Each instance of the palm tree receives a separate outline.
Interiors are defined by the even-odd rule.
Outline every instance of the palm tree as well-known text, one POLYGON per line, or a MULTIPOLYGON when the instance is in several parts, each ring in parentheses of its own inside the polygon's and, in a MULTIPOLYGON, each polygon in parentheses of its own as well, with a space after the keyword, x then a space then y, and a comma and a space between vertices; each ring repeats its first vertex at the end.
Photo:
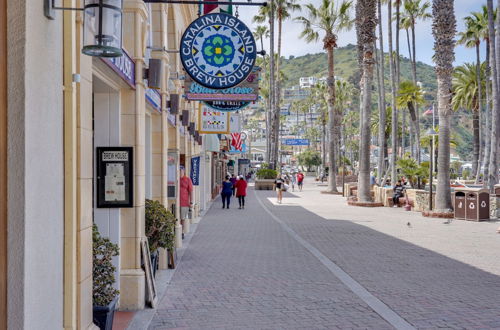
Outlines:
MULTIPOLYGON (((334 107, 337 109, 341 109, 342 113, 342 117, 344 117, 346 111, 352 102, 352 98, 354 94, 354 87, 351 83, 346 80, 342 79, 337 79, 335 82, 335 103, 334 107)), ((342 123, 341 127, 342 127, 340 138, 337 142, 336 149, 335 149, 340 155, 340 146, 345 144, 346 131, 346 127, 342 123)), ((338 157, 338 162, 340 167, 340 157, 338 157)))
POLYGON ((484 62, 480 67, 480 74, 478 79, 476 71, 476 65, 469 63, 468 63, 456 68, 453 77, 453 94, 452 104, 455 111, 461 108, 471 110, 473 115, 473 137, 474 141, 473 146, 473 163, 472 173, 474 176, 477 172, 477 168, 480 163, 480 118, 482 94, 484 90, 486 78, 486 65, 484 62))
MULTIPOLYGON (((476 133, 477 135, 477 140, 480 140, 480 127, 482 108, 483 84, 477 82, 481 80, 481 66, 480 47, 481 41, 484 37, 484 34, 487 29, 487 22, 484 18, 481 13, 472 13, 471 15, 464 18, 466 25, 466 30, 459 33, 459 39, 456 43, 464 45, 468 48, 475 48, 476 52, 475 85, 477 88, 477 97, 478 95, 477 104, 478 106, 474 113, 474 119, 477 119, 477 127, 474 127, 474 136, 476 140, 476 133)), ((480 150, 481 143, 479 141, 475 141, 474 148, 474 154, 472 174, 476 176, 476 183, 479 178, 478 171, 481 167, 480 150)), ((471 82, 470 78, 468 81, 471 82)))
POLYGON ((373 75, 373 67, 374 61, 373 57, 374 49, 374 43, 376 39, 375 30, 377 25, 376 0, 358 0, 355 6, 359 6, 356 12, 360 14, 356 18, 356 27, 359 32, 358 34, 362 39, 358 41, 358 45, 362 45, 363 51, 362 74, 361 84, 362 82, 362 109, 360 148, 358 184, 358 201, 363 202, 371 202, 370 171, 370 124, 372 103, 371 100, 371 95, 373 75))
POLYGON ((384 50, 383 37, 382 14, 382 0, 377 0, 377 7, 379 22, 379 41, 378 72, 379 111, 379 121, 378 142, 379 146, 378 163, 378 182, 381 187, 384 173, 386 143, 385 128, 387 119, 386 118, 386 107, 387 109, 385 94, 385 63, 384 50))
POLYGON ((455 43, 454 39, 456 32, 456 20, 454 12, 454 0, 433 0, 433 19, 432 30, 435 40, 434 48, 435 52, 434 60, 436 64, 435 68, 437 77, 438 89, 439 136, 440 143, 438 149, 438 159, 439 157, 436 198, 436 210, 442 212, 449 212, 452 208, 450 184, 450 175, 449 171, 450 163, 450 133, 451 117, 452 79, 455 43))
MULTIPOLYGON (((398 73, 397 72, 397 65, 394 58, 399 57, 397 53, 396 56, 393 50, 392 22, 391 19, 388 19, 388 29, 389 57, 390 55, 389 61, 391 81, 391 120, 392 124, 391 135, 392 148, 391 161, 391 180, 393 185, 395 185, 397 180, 396 169, 396 158, 398 143, 398 113, 396 103, 396 85, 398 73)), ((388 0, 388 17, 392 17, 392 1, 388 0)), ((397 15, 397 22, 399 18, 397 15)), ((398 41, 400 39, 397 37, 398 41)), ((399 35, 399 32, 396 34, 399 35)))
MULTIPOLYGON (((300 9, 301 8, 299 4, 297 4, 297 0, 274 0, 273 5, 260 7, 259 14, 253 18, 254 22, 263 23, 272 17, 276 17, 278 25, 278 46, 276 66, 275 72, 280 73, 281 50, 282 42, 282 28, 283 22, 291 17, 291 13, 300 9)), ((272 117, 273 121, 273 148, 272 146, 273 154, 273 160, 277 161, 278 157, 279 141, 279 136, 278 132, 280 126, 279 121, 281 92, 280 79, 279 74, 276 75, 274 85, 274 109, 272 117)))
POLYGON ((338 192, 336 180, 336 158, 335 147, 340 136, 340 126, 342 119, 342 109, 335 109, 335 86, 334 63, 334 50, 337 46, 338 35, 341 31, 348 30, 352 27, 353 22, 350 16, 350 10, 352 1, 343 0, 337 7, 334 0, 322 0, 321 5, 318 7, 310 3, 305 6, 307 16, 300 16, 295 19, 303 25, 303 30, 300 37, 303 38, 308 42, 314 42, 318 41, 320 37, 320 33, 323 34, 323 47, 326 51, 328 56, 328 73, 327 84, 329 97, 327 102, 329 118, 329 132, 330 136, 329 145, 329 162, 330 166, 327 192, 338 192))
POLYGON ((256 40, 260 40, 261 46, 261 50, 264 50, 264 45, 263 43, 264 39, 269 37, 270 33, 270 32, 267 26, 263 25, 259 25, 254 32, 254 35, 256 40))
MULTIPOLYGON (((420 128, 418 114, 418 107, 425 104, 425 102, 422 89, 418 85, 413 83, 410 81, 405 81, 401 83, 399 90, 399 94, 397 100, 397 105, 400 109, 405 107, 408 109, 415 134, 416 141, 420 141, 420 128)), ((417 156, 417 162, 419 162, 420 148, 420 144, 416 142, 417 156)))
MULTIPOLYGON (((490 52, 491 58, 490 62, 492 69, 492 92, 493 105, 491 113, 491 119, 490 150, 488 176, 487 178, 490 191, 493 191, 493 188, 498 178, 498 132, 500 124, 498 123, 500 115, 499 82, 498 76, 500 63, 500 49, 497 49, 495 41, 500 41, 500 28, 497 28, 497 36, 495 36, 494 17, 493 5, 492 0, 487 0, 488 20, 488 25, 490 44, 490 52)), ((500 15, 497 14, 497 24, 500 19, 500 15)))

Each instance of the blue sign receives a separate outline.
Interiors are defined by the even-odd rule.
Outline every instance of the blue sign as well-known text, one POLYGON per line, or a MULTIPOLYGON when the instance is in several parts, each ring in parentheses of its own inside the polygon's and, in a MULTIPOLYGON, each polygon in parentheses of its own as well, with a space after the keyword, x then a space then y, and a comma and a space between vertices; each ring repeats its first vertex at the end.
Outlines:
POLYGON ((284 145, 293 146, 309 146, 309 139, 285 139, 283 142, 284 145))
POLYGON ((245 143, 243 143, 242 146, 241 151, 239 150, 237 150, 233 147, 235 146, 230 146, 230 148, 229 153, 234 154, 242 154, 247 152, 247 147, 245 143))
POLYGON ((162 99, 161 95, 157 90, 148 88, 147 90, 146 88, 146 100, 153 108, 159 112, 161 112, 161 103, 162 99))
POLYGON ((195 157, 191 158, 191 168, 190 177, 192 181, 193 185, 197 186, 199 185, 200 165, 200 159, 202 159, 198 156, 199 157, 195 157))
POLYGON ((122 57, 108 58, 100 58, 104 62, 114 71, 131 87, 135 89, 135 63, 133 59, 124 51, 122 57))
POLYGON ((253 34, 245 24, 234 16, 222 13, 215 13, 202 16, 191 23, 182 36, 180 50, 181 61, 185 70, 193 80, 206 87, 217 89, 223 89, 235 86, 242 82, 251 72, 256 60, 257 50, 256 44, 253 34))

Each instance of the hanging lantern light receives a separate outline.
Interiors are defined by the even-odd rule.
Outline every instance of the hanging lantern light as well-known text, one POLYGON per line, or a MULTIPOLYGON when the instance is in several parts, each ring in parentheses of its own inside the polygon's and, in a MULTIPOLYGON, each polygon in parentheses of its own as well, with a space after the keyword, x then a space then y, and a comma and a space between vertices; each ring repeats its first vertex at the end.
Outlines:
POLYGON ((122 46, 122 12, 123 0, 84 0, 84 22, 83 45, 82 52, 87 55, 102 57, 119 57, 123 55, 122 46))

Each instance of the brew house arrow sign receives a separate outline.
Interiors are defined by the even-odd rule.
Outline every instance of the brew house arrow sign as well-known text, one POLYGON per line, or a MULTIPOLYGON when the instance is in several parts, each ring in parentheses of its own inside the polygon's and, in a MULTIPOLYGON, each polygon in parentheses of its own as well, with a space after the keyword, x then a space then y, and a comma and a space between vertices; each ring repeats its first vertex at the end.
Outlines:
POLYGON ((191 23, 182 36, 180 50, 181 61, 185 70, 192 79, 203 86, 216 89, 230 88, 239 84, 251 73, 256 60, 257 53, 255 40, 252 33, 246 25, 238 19, 230 15, 222 13, 214 13, 200 17, 191 23))

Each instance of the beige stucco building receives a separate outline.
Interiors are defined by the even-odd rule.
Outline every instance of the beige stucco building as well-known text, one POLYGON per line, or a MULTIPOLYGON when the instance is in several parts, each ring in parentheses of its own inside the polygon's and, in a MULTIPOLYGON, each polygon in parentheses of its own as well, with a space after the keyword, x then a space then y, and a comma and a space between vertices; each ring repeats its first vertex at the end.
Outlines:
MULTIPOLYGON (((82 55, 83 13, 78 11, 57 11, 54 21, 44 17, 43 1, 0 0, 0 48, 5 55, 0 62, 0 186, 0 285, 0 328, 17 329, 89 329, 95 327, 92 322, 92 224, 97 224, 99 231, 120 246, 120 256, 115 258, 117 287, 120 291, 119 310, 135 310, 145 308, 146 285, 144 272, 141 266, 141 240, 145 238, 144 199, 157 199, 179 216, 178 186, 179 166, 184 165, 189 173, 191 157, 197 156, 209 163, 211 157, 172 111, 172 95, 182 95, 182 68, 177 54, 179 41, 186 26, 197 17, 197 7, 184 5, 146 4, 141 0, 123 0, 123 49, 126 54, 121 59, 105 60, 82 55), (134 149, 133 172, 134 200, 131 208, 96 208, 96 147, 128 146, 134 149), (144 75, 150 59, 160 59, 163 70, 160 90, 150 89, 144 75)), ((210 200, 212 186, 207 191, 202 183, 195 191, 195 216, 210 200)), ((178 111, 189 110, 190 121, 194 122, 200 108, 196 102, 187 103, 181 96, 178 111)), ((82 8, 82 0, 63 0, 63 7, 82 8)), ((160 265, 166 268, 166 254, 162 252, 160 265)), ((202 169, 211 174, 211 168, 203 162, 202 169)), ((176 229, 181 244, 180 235, 181 229, 179 224, 176 229)), ((203 178, 202 182, 210 182, 210 178, 203 178)))

